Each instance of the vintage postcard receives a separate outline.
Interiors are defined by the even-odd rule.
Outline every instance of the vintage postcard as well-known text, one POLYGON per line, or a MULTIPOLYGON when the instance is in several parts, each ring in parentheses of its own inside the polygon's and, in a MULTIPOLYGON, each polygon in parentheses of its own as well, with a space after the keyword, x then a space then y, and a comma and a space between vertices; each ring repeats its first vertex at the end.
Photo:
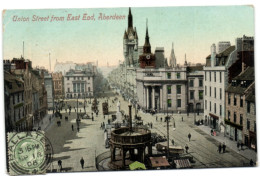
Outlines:
POLYGON ((94 171, 143 170, 163 170, 207 168, 254 167, 258 164, 255 94, 254 41, 255 36, 254 6, 217 6, 187 7, 140 7, 116 8, 4 10, 2 14, 3 20, 3 36, 4 108, 6 145, 7 171, 10 175, 22 175, 94 171))

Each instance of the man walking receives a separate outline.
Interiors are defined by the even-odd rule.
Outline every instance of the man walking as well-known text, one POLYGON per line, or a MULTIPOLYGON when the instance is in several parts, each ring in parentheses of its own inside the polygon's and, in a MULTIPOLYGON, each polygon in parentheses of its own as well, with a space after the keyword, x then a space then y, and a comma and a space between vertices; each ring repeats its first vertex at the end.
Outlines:
POLYGON ((188 153, 189 148, 187 144, 185 146, 186 153, 188 153))
POLYGON ((72 123, 71 129, 72 127, 72 131, 74 131, 74 127, 72 123))
POLYGON ((58 165, 60 169, 61 172, 62 169, 62 161, 60 160, 58 160, 58 165))
POLYGON ((80 163, 83 170, 84 167, 84 161, 83 156, 80 161, 80 163))
POLYGON ((78 125, 77 129, 79 133, 79 131, 80 129, 78 125))
POLYGON ((189 142, 190 142, 191 136, 190 132, 188 135, 189 142))
POLYGON ((223 151, 223 153, 225 153, 226 147, 225 143, 223 141, 223 147, 222 145, 223 151))

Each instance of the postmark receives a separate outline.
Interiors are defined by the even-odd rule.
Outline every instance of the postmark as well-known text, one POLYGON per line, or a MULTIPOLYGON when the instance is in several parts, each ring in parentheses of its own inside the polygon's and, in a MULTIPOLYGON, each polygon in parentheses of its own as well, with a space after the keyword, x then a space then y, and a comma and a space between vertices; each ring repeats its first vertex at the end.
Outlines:
POLYGON ((17 133, 13 132, 8 134, 8 158, 9 172, 11 175, 32 174, 44 174, 51 164, 53 153, 53 149, 51 144, 49 140, 45 136, 44 132, 40 131, 29 131, 27 132, 21 132, 17 133))

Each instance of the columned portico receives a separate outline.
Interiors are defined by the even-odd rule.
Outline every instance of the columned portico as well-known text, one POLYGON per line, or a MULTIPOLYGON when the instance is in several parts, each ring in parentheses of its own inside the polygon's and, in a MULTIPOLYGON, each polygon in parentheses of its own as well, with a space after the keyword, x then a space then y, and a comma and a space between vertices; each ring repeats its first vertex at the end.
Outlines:
POLYGON ((143 107, 147 108, 145 109, 147 110, 151 109, 153 110, 158 109, 162 109, 162 87, 159 85, 150 84, 146 84, 145 86, 144 84, 144 98, 143 107))
POLYGON ((152 109, 155 109, 155 86, 152 86, 152 109))

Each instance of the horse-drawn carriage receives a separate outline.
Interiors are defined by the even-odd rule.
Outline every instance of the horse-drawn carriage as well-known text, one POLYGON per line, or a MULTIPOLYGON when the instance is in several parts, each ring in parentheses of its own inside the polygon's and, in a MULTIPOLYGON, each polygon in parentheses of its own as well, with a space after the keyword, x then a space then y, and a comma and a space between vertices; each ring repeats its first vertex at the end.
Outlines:
POLYGON ((108 115, 108 104, 109 103, 106 102, 102 103, 103 115, 108 115))

